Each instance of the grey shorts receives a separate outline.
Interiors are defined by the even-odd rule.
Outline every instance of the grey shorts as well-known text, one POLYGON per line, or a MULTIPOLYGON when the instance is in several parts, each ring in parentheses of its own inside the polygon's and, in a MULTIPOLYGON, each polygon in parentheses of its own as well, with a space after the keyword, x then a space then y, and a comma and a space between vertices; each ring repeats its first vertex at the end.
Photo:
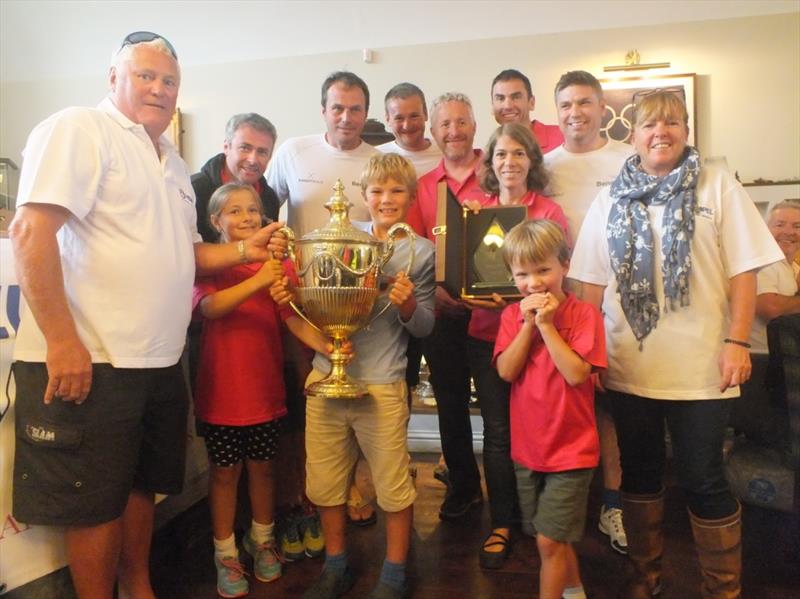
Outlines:
POLYGON ((589 488, 594 472, 594 468, 557 472, 536 472, 515 463, 515 469, 520 507, 522 529, 524 533, 533 536, 539 533, 554 541, 574 543, 581 540, 584 534, 589 488))
POLYGON ((42 402, 48 378, 44 363, 15 362, 13 368, 16 385, 15 415, 16 445, 14 469, 13 514, 16 519, 29 524, 90 526, 114 520, 122 515, 132 489, 155 493, 178 494, 183 486, 187 437, 186 433, 188 398, 180 365, 149 369, 117 369, 108 364, 93 364, 91 392, 81 405, 54 399, 48 406, 42 402))

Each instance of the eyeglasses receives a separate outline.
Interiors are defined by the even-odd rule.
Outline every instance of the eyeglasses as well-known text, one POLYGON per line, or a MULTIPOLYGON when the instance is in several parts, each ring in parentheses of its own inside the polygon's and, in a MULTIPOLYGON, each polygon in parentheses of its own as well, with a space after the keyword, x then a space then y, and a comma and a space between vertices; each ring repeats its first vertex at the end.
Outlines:
POLYGON ((177 60, 177 54, 174 48, 168 40, 162 36, 153 32, 143 31, 136 31, 126 36, 120 46, 119 50, 122 50, 125 46, 134 45, 145 42, 150 42, 158 39, 162 40, 175 60, 177 60))
POLYGON ((644 98, 657 93, 670 93, 677 96, 685 103, 685 90, 683 86, 671 86, 669 87, 653 88, 636 91, 632 96, 633 103, 636 104, 644 98))

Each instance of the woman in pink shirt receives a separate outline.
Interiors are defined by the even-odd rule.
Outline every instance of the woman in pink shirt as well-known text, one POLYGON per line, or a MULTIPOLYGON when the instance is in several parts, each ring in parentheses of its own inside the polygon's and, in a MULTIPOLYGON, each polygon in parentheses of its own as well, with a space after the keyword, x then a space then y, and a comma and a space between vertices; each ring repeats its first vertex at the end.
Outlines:
MULTIPOLYGON (((491 569, 500 568, 509 554, 511 527, 519 518, 514 466, 510 456, 510 434, 509 407, 510 385, 501 379, 492 363, 493 348, 499 327, 501 312, 507 302, 495 293, 491 300, 463 300, 473 309, 469 325, 468 358, 478 397, 484 425, 483 460, 490 507, 492 529, 478 553, 481 567, 491 569)), ((547 175, 543 165, 542 153, 529 128, 517 123, 507 123, 499 127, 492 135, 485 151, 481 176, 481 188, 492 197, 485 206, 526 205, 528 210, 528 219, 548 219, 557 223, 567 235, 567 221, 561 207, 541 193, 547 183, 547 175)), ((481 208, 477 202, 468 201, 464 204, 476 212, 481 208)))

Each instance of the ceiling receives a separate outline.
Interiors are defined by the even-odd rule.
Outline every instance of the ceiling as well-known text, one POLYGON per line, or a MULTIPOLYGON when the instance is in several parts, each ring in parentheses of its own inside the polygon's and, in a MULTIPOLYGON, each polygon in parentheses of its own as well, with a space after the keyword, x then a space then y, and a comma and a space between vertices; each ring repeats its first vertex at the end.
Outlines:
POLYGON ((363 49, 642 25, 743 17, 800 11, 800 0, 680 0, 674 1, 624 0, 448 1, 262 1, 258 0, 202 1, 86 1, 54 0, 33 1, 1 0, 0 5, 0 82, 95 76, 105 70, 112 52, 126 34, 139 29, 159 32, 173 43, 184 66, 236 62, 278 57, 363 49))

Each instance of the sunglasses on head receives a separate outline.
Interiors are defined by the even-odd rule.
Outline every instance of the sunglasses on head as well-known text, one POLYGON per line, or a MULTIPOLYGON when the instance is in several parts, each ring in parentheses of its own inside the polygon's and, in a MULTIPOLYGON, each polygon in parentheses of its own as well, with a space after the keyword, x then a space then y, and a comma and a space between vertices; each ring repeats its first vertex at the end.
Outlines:
POLYGON ((120 50, 126 46, 130 45, 134 45, 145 42, 150 42, 158 39, 162 40, 175 60, 177 60, 177 54, 174 48, 168 40, 162 36, 153 32, 143 31, 138 31, 129 34, 124 39, 120 47, 120 50))
POLYGON ((654 88, 636 91, 632 97, 634 104, 646 97, 662 92, 677 95, 685 104, 685 91, 683 86, 672 86, 668 87, 654 88))

